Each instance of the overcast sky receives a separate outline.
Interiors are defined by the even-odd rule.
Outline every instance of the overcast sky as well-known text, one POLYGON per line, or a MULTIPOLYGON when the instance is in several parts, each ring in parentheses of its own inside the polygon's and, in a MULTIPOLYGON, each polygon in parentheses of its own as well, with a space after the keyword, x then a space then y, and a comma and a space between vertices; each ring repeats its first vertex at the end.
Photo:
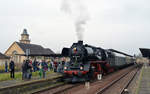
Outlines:
MULTIPOLYGON (((99 46, 103 48, 111 48, 119 50, 133 55, 139 53, 139 47, 145 47, 150 48, 150 18, 150 0, 81 0, 84 5, 87 9, 90 17, 85 27, 84 38, 84 42, 95 46, 99 46)), ((77 41, 77 38, 74 24, 73 19, 60 10, 61 6, 62 0, 0 0, 0 52, 5 52, 10 45, 15 41, 20 41, 20 35, 25 27, 30 35, 31 43, 35 44, 39 44, 47 48, 51 48, 55 52, 59 52, 64 47, 68 47, 72 45, 72 43, 77 41)))

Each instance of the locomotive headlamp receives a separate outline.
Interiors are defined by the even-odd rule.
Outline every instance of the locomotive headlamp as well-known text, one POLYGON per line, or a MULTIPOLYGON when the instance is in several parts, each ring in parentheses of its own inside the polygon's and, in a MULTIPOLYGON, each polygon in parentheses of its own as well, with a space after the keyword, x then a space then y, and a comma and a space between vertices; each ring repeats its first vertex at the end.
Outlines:
POLYGON ((73 48, 73 52, 76 53, 77 53, 77 48, 73 48))
POLYGON ((83 68, 84 67, 80 66, 80 70, 83 70, 83 68))
POLYGON ((64 69, 67 70, 67 67, 65 65, 64 69))

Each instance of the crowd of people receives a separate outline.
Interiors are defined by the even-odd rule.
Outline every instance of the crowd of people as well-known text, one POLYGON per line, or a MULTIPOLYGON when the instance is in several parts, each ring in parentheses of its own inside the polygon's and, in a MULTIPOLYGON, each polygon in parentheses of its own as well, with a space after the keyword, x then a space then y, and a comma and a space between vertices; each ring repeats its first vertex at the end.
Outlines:
MULTIPOLYGON (((40 62, 36 60, 36 59, 32 61, 33 60, 28 59, 26 60, 24 60, 22 64, 22 79, 25 80, 30 80, 32 77, 32 72, 37 72, 39 73, 39 77, 41 78, 45 78, 46 76, 46 71, 52 71, 60 73, 64 72, 63 71, 63 69, 65 64, 65 60, 64 60, 60 62, 54 60, 53 62, 52 60, 47 62, 45 60, 41 60, 40 62)), ((9 64, 9 66, 6 64, 5 64, 5 70, 7 73, 8 69, 6 69, 8 67, 9 67, 10 77, 13 78, 15 78, 15 63, 12 59, 9 64)))
POLYGON ((54 70, 53 69, 53 62, 47 62, 44 60, 43 60, 40 62, 36 61, 36 58, 33 62, 30 60, 24 60, 23 64, 22 65, 22 77, 23 81, 25 79, 31 79, 32 75, 32 71, 33 72, 39 71, 39 74, 40 78, 45 78, 46 76, 46 71, 54 70))

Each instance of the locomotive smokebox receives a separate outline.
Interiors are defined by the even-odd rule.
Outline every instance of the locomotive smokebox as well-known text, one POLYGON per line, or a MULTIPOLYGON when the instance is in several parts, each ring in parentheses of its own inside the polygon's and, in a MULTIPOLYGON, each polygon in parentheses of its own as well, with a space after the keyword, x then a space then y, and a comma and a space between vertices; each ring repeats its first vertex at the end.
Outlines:
POLYGON ((83 45, 83 40, 79 40, 78 43, 79 45, 83 45))

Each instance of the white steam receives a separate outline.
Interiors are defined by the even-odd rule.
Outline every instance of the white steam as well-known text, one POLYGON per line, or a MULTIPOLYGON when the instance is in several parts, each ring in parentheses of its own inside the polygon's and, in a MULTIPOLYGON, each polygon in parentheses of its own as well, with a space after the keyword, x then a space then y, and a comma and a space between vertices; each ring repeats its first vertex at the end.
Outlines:
POLYGON ((83 32, 85 31, 85 27, 84 27, 89 19, 89 15, 86 8, 85 7, 81 1, 84 1, 82 0, 63 0, 62 4, 62 8, 61 9, 65 12, 67 13, 73 18, 76 30, 78 40, 83 40, 83 32))

